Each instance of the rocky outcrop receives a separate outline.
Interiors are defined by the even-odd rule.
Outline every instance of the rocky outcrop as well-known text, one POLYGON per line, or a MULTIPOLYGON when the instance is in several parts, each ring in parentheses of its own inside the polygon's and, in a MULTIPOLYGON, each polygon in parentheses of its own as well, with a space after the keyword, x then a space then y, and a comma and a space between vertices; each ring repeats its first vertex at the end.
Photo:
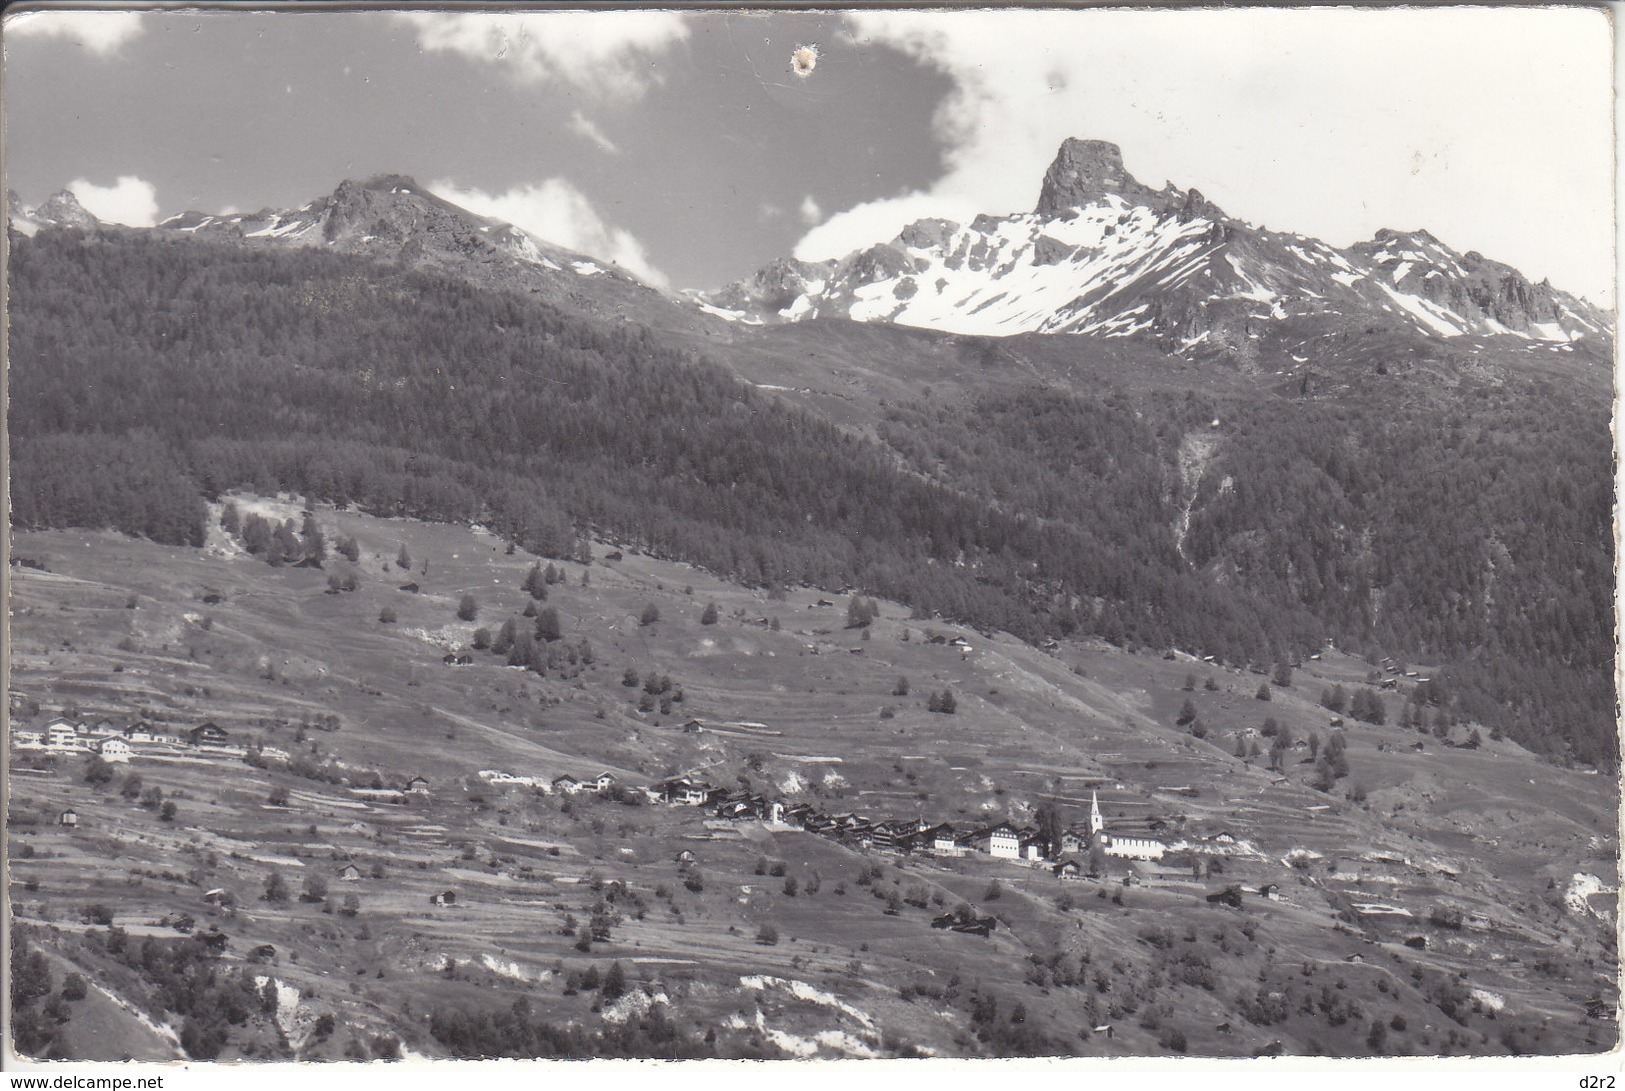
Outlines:
POLYGON ((1117 195, 1132 203, 1152 203, 1158 195, 1129 174, 1124 165, 1120 147, 1105 141, 1068 138, 1062 145, 1044 177, 1036 212, 1042 216, 1051 217, 1069 209, 1093 204, 1105 195, 1117 195))

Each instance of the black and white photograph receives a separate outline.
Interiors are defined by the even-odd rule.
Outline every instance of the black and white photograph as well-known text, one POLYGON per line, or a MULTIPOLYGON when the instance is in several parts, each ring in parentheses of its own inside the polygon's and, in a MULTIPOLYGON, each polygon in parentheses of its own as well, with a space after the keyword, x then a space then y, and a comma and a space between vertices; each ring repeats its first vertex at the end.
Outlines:
POLYGON ((687 1082, 742 1059, 759 1080, 985 1078, 1042 1060, 1074 1082, 1106 1060, 1228 1067, 1247 1083, 1311 1058, 1327 1073, 1492 1059, 1500 1071, 1618 1073, 1620 759, 1616 643, 1614 12, 1605 6, 960 8, 125 6, 13 5, 0 27, 5 217, 7 1069, 230 1078, 382 1079, 477 1061, 689 1061, 634 1068, 687 1082))

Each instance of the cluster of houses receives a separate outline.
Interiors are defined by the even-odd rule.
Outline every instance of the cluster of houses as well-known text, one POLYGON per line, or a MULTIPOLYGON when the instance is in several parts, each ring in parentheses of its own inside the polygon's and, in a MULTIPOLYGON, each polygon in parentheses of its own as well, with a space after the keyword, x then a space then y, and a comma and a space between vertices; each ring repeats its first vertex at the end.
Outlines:
POLYGON ((755 819, 800 829, 858 846, 902 853, 926 853, 942 856, 959 856, 971 853, 1032 862, 1050 862, 1062 878, 1083 876, 1090 868, 1075 856, 1097 845, 1105 856, 1154 861, 1164 856, 1168 846, 1156 838, 1110 834, 1105 830, 1097 796, 1092 795, 1088 829, 1064 831, 1053 840, 1033 826, 1017 827, 1006 821, 960 829, 949 823, 922 820, 875 820, 857 813, 829 814, 806 802, 788 803, 741 790, 725 790, 685 776, 661 781, 645 789, 651 799, 672 805, 710 807, 719 818, 740 820, 755 819))
POLYGON ((620 782, 613 773, 602 772, 595 778, 581 779, 568 775, 562 775, 549 780, 543 777, 515 774, 498 770, 482 770, 476 775, 484 782, 495 785, 534 788, 544 792, 568 795, 587 793, 592 794, 609 794, 620 782))
POLYGON ((1158 838, 1106 832, 1097 797, 1092 794, 1088 828, 1064 831, 1053 841, 1033 826, 1016 826, 1006 821, 960 829, 947 822, 932 823, 924 820, 879 820, 857 813, 830 814, 807 802, 789 802, 738 789, 729 790, 689 776, 672 777, 645 787, 624 786, 614 774, 605 771, 590 779, 564 775, 550 779, 485 769, 476 775, 487 784, 531 788, 559 795, 593 794, 605 795, 620 791, 640 792, 651 802, 710 809, 719 819, 756 820, 804 830, 857 846, 895 852, 955 856, 977 853, 997 858, 1051 863, 1062 878, 1085 875, 1090 868, 1075 856, 1097 846, 1105 856, 1148 861, 1160 860, 1169 848, 1158 838))
MULTIPOLYGON (((19 750, 41 750, 54 753, 95 754, 112 763, 124 763, 144 753, 192 751, 227 756, 242 756, 247 752, 245 747, 231 742, 229 732, 210 721, 184 731, 176 731, 141 722, 121 727, 105 719, 93 724, 59 717, 39 729, 15 727, 12 734, 13 747, 19 750)), ((267 748, 261 752, 272 757, 287 757, 285 753, 267 748)))

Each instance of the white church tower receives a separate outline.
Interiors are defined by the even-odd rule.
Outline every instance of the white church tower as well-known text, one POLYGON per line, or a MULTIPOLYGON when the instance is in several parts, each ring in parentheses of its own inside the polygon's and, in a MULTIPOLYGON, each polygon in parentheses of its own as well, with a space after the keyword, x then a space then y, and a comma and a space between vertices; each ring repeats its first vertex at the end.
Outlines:
POLYGON ((1091 805, 1089 817, 1089 828, 1092 840, 1103 832, 1104 822, 1098 804, 1097 791, 1091 790, 1091 805))

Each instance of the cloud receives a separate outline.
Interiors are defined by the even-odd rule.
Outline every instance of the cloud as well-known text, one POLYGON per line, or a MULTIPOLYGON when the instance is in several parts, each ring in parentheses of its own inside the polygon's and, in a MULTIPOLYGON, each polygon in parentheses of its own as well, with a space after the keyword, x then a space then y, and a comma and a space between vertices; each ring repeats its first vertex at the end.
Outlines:
POLYGON ((73 192, 81 205, 101 221, 136 227, 149 227, 157 222, 158 207, 155 185, 132 175, 123 175, 110 187, 96 185, 83 178, 72 180, 66 188, 73 192))
POLYGON ((599 128, 578 109, 572 113, 569 125, 572 131, 595 144, 604 151, 610 154, 620 154, 621 149, 599 128))
POLYGON ((537 184, 516 186, 496 195, 477 189, 466 189, 449 180, 434 182, 429 187, 434 193, 470 211, 503 220, 553 244, 620 265, 649 284, 665 288, 670 280, 652 263, 642 243, 628 231, 606 222, 585 196, 565 179, 556 177, 537 184))
POLYGON ((127 42, 141 35, 145 29, 140 12, 98 11, 53 11, 22 12, 5 19, 4 30, 7 37, 51 37, 64 38, 100 56, 108 56, 116 52, 127 42))
POLYGON ((945 170, 929 185, 840 211, 807 232, 795 252, 807 260, 836 256, 885 239, 922 215, 959 219, 1033 209, 1043 172, 1066 136, 1103 139, 1121 145, 1127 168, 1147 185, 1195 186, 1234 216, 1347 244, 1385 227, 1428 229, 1460 249, 1474 248, 1574 290, 1612 298, 1612 59, 1605 15, 1578 9, 1423 9, 1285 8, 1244 10, 952 11, 853 11, 843 15, 844 46, 889 49, 950 81, 932 122, 945 170), (1395 42, 1450 40, 1453 48, 1418 66, 1395 42), (1541 155, 1507 134, 1539 131, 1541 155), (1540 208, 1540 216, 1508 215, 1518 208, 1540 208))
POLYGON ((474 60, 503 67, 523 83, 560 82, 607 99, 635 100, 664 77, 654 66, 663 53, 690 36, 686 21, 679 13, 654 11, 608 11, 602 12, 460 13, 400 12, 395 17, 412 25, 423 50, 457 53, 474 60))
POLYGON ((813 196, 808 194, 803 199, 799 207, 798 212, 804 224, 811 226, 816 225, 823 218, 823 213, 819 204, 813 196))

